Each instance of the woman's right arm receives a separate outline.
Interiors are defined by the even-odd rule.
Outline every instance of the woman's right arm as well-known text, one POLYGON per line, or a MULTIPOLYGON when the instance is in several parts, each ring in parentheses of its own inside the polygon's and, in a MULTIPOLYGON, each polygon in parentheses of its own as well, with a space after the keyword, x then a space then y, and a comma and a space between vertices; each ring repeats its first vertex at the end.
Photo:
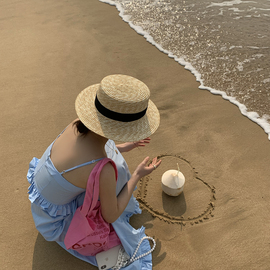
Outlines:
POLYGON ((150 157, 146 157, 138 166, 125 186, 121 191, 117 197, 115 193, 116 189, 116 182, 114 169, 110 163, 107 163, 103 168, 100 175, 100 198, 102 215, 105 220, 109 223, 113 223, 122 214, 126 207, 139 180, 143 177, 149 174, 156 168, 161 164, 161 160, 158 161, 155 157, 152 162, 148 167, 147 163, 150 157))

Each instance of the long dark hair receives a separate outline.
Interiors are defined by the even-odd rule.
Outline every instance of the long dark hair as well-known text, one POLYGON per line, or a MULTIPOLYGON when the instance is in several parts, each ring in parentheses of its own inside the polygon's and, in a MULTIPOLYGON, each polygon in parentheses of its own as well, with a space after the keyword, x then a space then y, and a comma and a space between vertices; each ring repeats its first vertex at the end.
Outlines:
POLYGON ((85 136, 90 132, 91 132, 80 120, 76 120, 73 124, 74 127, 75 125, 77 130, 80 134, 80 136, 85 136))

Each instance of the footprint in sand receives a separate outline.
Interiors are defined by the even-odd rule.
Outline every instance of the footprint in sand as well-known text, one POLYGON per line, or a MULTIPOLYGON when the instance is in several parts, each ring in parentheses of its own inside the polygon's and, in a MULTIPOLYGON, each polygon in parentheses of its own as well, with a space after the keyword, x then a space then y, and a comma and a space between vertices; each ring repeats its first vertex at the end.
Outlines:
POLYGON ((185 226, 187 222, 192 225, 199 224, 208 219, 214 216, 213 211, 215 207, 215 187, 210 185, 206 182, 197 176, 195 169, 191 166, 190 162, 179 156, 168 155, 167 154, 157 157, 162 160, 162 165, 159 170, 153 171, 151 175, 140 180, 137 193, 137 199, 140 203, 141 207, 147 210, 155 217, 169 223, 177 223, 185 226), (167 196, 162 190, 161 181, 162 174, 167 170, 172 169, 177 169, 177 163, 179 164, 180 170, 184 175, 186 180, 183 193, 176 197, 167 196))

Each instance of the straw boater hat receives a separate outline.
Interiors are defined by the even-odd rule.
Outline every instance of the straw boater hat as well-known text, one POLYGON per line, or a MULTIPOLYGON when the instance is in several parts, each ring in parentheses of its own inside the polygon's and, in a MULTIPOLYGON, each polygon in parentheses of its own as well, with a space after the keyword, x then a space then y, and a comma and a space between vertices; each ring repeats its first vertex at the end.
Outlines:
POLYGON ((82 91, 78 96, 75 103, 76 112, 79 118, 84 125, 93 132, 110 139, 124 142, 141 140, 149 136, 155 132, 159 125, 160 119, 158 109, 150 99, 150 92, 147 86, 142 82, 135 78, 124 75, 111 75, 104 78, 103 79, 100 84, 91 85, 82 91))

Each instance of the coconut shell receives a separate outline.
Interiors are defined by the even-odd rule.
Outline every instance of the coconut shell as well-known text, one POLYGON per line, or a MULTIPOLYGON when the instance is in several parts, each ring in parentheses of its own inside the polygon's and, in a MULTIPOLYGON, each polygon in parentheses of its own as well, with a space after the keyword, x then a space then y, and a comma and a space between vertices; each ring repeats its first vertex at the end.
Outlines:
POLYGON ((162 176, 162 180, 161 178, 162 184, 162 189, 167 195, 172 196, 177 196, 181 194, 184 188, 185 181, 185 177, 184 176, 180 171, 176 170, 167 170, 162 176))

